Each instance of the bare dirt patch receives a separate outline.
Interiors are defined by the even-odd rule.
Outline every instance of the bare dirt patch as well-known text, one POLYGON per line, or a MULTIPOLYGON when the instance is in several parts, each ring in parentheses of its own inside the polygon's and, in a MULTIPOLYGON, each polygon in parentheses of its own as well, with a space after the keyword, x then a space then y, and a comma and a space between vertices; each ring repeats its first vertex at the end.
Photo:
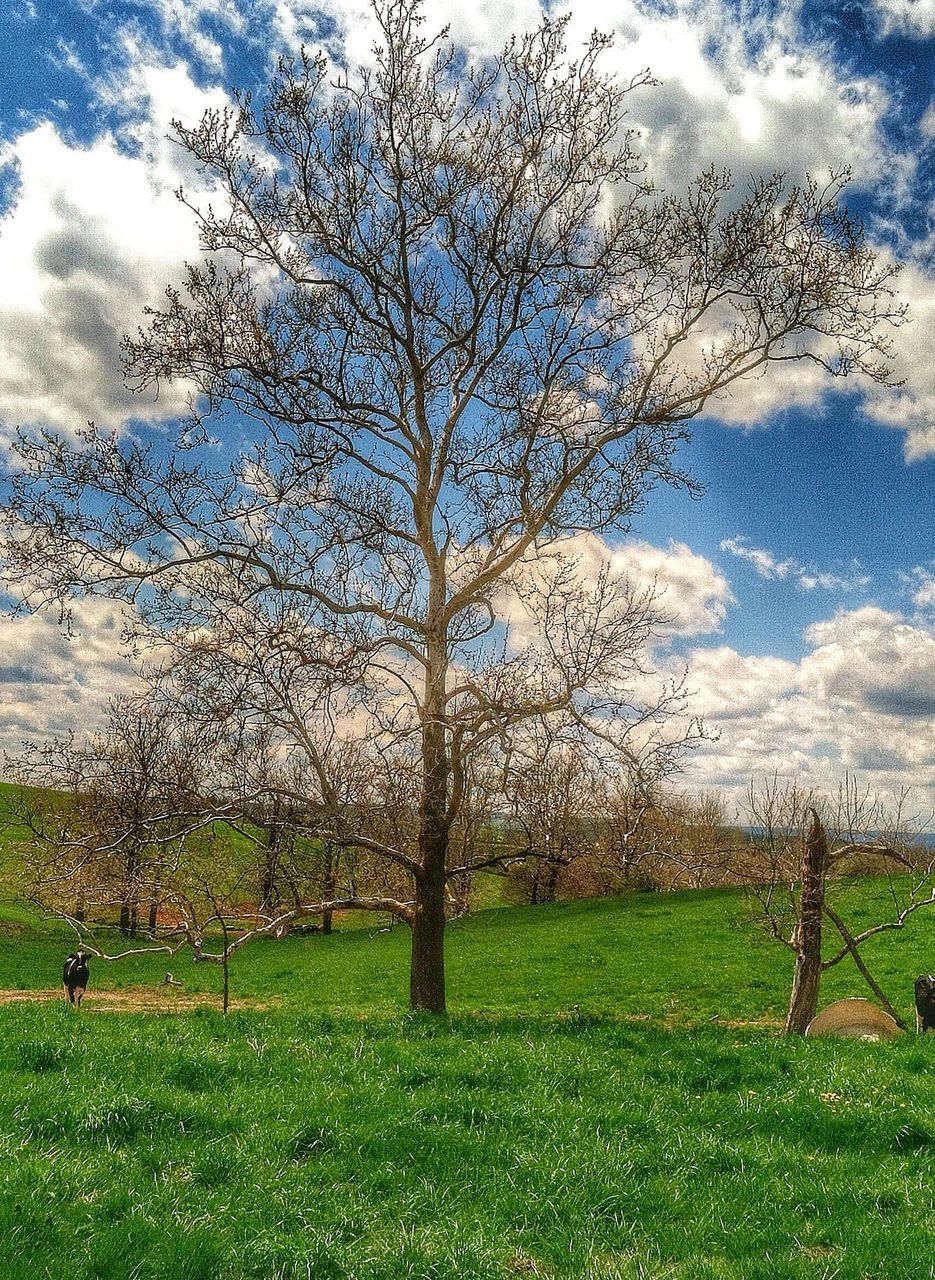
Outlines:
MULTIPOLYGON (((120 990, 88 992, 83 998, 81 1013, 136 1013, 168 1013, 183 1012, 199 1008, 220 1008, 220 997, 206 993, 189 993, 162 986, 139 986, 120 990)), ((0 989, 0 1005, 15 1003, 44 1003, 65 1002, 62 990, 32 990, 0 989)), ((231 999, 230 1009, 239 1009, 268 1007, 268 1002, 253 1002, 231 999)))

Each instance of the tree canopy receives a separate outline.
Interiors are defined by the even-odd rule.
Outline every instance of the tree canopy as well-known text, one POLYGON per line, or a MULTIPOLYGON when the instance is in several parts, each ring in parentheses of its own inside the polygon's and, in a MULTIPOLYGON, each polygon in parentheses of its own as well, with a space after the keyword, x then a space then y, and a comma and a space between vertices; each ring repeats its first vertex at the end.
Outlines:
POLYGON ((775 361, 816 361, 832 374, 887 379, 888 328, 900 315, 890 287, 895 268, 878 261, 839 199, 845 174, 792 186, 780 175, 736 189, 728 174, 705 172, 683 193, 654 191, 626 125, 627 95, 650 76, 623 85, 603 70, 604 36, 569 54, 562 20, 511 40, 499 56, 471 61, 446 32, 425 34, 419 0, 377 0, 381 42, 369 64, 334 79, 323 57, 303 51, 281 66, 261 104, 245 99, 175 133, 203 173, 211 199, 183 195, 200 226, 204 255, 126 347, 128 378, 142 394, 170 379, 190 387, 192 412, 175 435, 21 435, 7 516, 6 579, 36 608, 84 592, 108 592, 134 604, 142 644, 159 650, 190 715, 262 725, 305 763, 305 803, 317 812, 321 837, 361 842, 404 874, 396 910, 413 928, 411 1003, 420 1009, 445 1009, 443 943, 448 879, 492 860, 489 851, 451 850, 474 789, 489 769, 506 769, 539 725, 581 743, 633 777, 660 775, 697 726, 674 728, 680 685, 648 678, 645 649, 659 618, 652 595, 602 574, 589 581, 567 553, 571 534, 622 534, 656 483, 688 484, 676 457, 689 425, 716 397, 775 361), (394 769, 410 772, 412 822, 378 834, 354 828, 358 809, 337 800, 332 781, 336 737, 392 745, 394 769))

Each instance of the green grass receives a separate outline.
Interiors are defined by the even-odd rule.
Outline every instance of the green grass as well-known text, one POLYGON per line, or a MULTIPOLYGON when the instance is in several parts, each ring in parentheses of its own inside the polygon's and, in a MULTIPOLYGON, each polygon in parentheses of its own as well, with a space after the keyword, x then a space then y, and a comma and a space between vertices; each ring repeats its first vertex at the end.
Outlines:
POLYGON ((876 1277, 887 1280, 928 1276, 935 1125, 935 1039, 892 1046, 787 1041, 715 1029, 677 1032, 598 1019, 457 1019, 435 1026, 407 1018, 360 1021, 314 1014, 77 1018, 50 1007, 1 1009, 0 1233, 7 1277, 87 1277, 143 1280, 302 1277, 633 1277, 876 1277))
MULTIPOLYGON (((935 1275, 930 1240, 935 1183, 935 1035, 883 1044, 784 1040, 775 1033, 790 980, 787 953, 756 939, 736 894, 703 892, 483 912, 449 929, 450 1018, 432 1022, 404 1013, 408 933, 355 930, 255 944, 233 962, 233 995, 277 1006, 159 1016, 66 1011, 61 1004, 0 1006, 0 1274, 8 1280, 358 1280, 552 1277, 579 1280, 920 1280, 935 1275)), ((22 915, 0 928, 0 988, 54 986, 69 935, 22 915)), ((935 956, 935 915, 867 951, 868 962, 905 1014, 910 1011, 912 978, 935 956)), ((191 990, 218 990, 217 968, 153 959, 93 970, 93 988, 156 982, 170 966, 191 990)), ((845 890, 851 917, 869 917, 885 887, 867 882, 845 890)), ((859 977, 844 966, 829 976, 824 998, 862 993, 859 977)))

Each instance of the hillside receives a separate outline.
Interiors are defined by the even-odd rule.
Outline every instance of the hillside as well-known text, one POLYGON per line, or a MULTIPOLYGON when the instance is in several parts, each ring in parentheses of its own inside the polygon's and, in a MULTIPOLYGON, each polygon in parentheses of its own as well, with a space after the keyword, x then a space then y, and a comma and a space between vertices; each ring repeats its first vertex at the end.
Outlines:
MULTIPOLYGON (((594 1280, 913 1280, 930 1274, 930 1217, 935 1188, 935 1037, 906 1036, 890 1045, 788 1040, 775 1035, 789 974, 785 954, 755 939, 734 893, 683 893, 529 909, 495 909, 456 923, 450 931, 450 993, 457 1016, 436 1021, 404 1014, 407 934, 357 930, 254 945, 236 958, 233 994, 244 1003, 225 1018, 209 1007, 163 1016, 101 1012, 108 987, 133 1000, 163 975, 164 959, 95 969, 90 1004, 79 1016, 54 1003, 0 1005, 0 1253, 5 1280, 505 1280, 518 1276, 594 1280)), ((2 926, 0 987, 54 985, 68 935, 22 915, 2 926)), ((906 1011, 911 977, 930 954, 934 921, 920 921, 872 961, 906 1011)), ((175 963, 188 993, 218 989, 216 968, 175 963)), ((839 970, 827 996, 861 990, 839 970)), ((851 910, 883 885, 853 885, 851 910)))
MULTIPOLYGON (((753 925, 744 895, 730 891, 686 891, 672 894, 643 894, 530 908, 495 908, 463 918, 449 926, 447 956, 450 1009, 455 1012, 503 1015, 564 1013, 572 1009, 616 1017, 643 1017, 680 1025, 703 1023, 713 1018, 778 1024, 784 1012, 791 969, 791 954, 764 939, 753 925)), ((335 1013, 386 1014, 406 1009, 409 934, 403 926, 387 930, 382 916, 326 937, 314 934, 254 943, 237 954, 230 967, 234 999, 335 1013)), ((55 986, 73 935, 64 927, 9 910, 0 926, 0 988, 36 990, 55 986)), ((910 1019, 913 978, 935 965, 935 910, 918 914, 904 931, 872 940, 862 954, 896 1006, 910 1019)), ((222 977, 217 965, 194 965, 185 953, 171 961, 162 955, 94 965, 92 990, 125 990, 160 983, 168 968, 185 983, 186 992, 219 992, 222 977)), ((885 916, 886 881, 854 881, 843 892, 843 901, 855 926, 885 916)), ((848 961, 826 975, 825 998, 866 994, 859 976, 848 961)))

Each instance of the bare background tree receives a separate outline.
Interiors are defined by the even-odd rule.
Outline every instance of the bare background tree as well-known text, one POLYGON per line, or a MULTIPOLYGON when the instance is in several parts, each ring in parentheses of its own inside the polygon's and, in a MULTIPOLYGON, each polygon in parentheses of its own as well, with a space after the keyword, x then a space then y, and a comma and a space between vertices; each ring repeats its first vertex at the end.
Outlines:
MULTIPOLYGON (((687 484, 675 461, 689 424, 714 397, 775 361, 813 360, 834 374, 886 379, 887 326, 900 318, 890 288, 894 269, 879 264, 838 200, 843 176, 790 189, 779 176, 735 192, 727 175, 705 173, 682 195, 653 192, 624 121, 629 90, 602 71, 603 36, 569 57, 560 20, 511 41, 499 56, 469 64, 446 35, 424 35, 417 0, 376 2, 382 40, 372 65, 332 84, 324 60, 304 53, 282 65, 261 106, 208 112, 194 129, 176 125, 177 138, 213 184, 211 205, 192 204, 207 254, 126 349, 129 380, 143 392, 175 379, 191 386, 193 411, 173 445, 84 431, 77 443, 46 433, 22 437, 6 521, 5 576, 32 608, 95 591, 131 600, 140 614, 140 643, 201 644, 199 659, 230 650, 265 682, 283 653, 297 672, 329 670, 332 687, 348 689, 359 707, 348 734, 393 752, 386 782, 412 806, 409 820, 378 835, 355 829, 355 806, 318 794, 335 815, 331 847, 365 849, 408 885, 392 909, 412 926, 411 1003, 420 1010, 445 1010, 444 931, 451 882, 502 855, 487 849, 466 857, 457 833, 475 786, 475 760, 502 752, 529 726, 571 727, 624 770, 659 778, 694 729, 664 728, 683 707, 678 687, 650 688, 642 667, 654 624, 653 602, 608 580, 583 582, 561 555, 564 534, 625 531, 655 483, 687 484), (530 623, 528 644, 508 640, 500 625, 518 600, 530 623)), ((313 773, 325 709, 320 691, 293 699, 299 715, 276 733, 296 736, 313 773)))
POLYGON ((204 792, 212 765, 210 743, 178 729, 159 708, 143 699, 114 700, 106 730, 83 741, 74 737, 27 749, 21 757, 7 760, 7 770, 25 789, 7 804, 8 816, 22 835, 17 848, 25 864, 24 887, 37 905, 80 924, 104 920, 116 924, 125 939, 154 935, 166 891, 167 848, 192 827, 192 815, 205 809, 204 792))
MULTIPOLYGON (((224 966, 223 1001, 228 1006, 230 958, 254 939, 282 936, 314 917, 329 934, 335 912, 378 911, 410 924, 415 907, 410 869, 383 853, 385 847, 414 848, 418 837, 418 787, 404 743, 365 743, 330 730, 307 742, 311 759, 294 745, 288 754, 242 697, 234 724, 222 725, 203 686, 199 725, 192 694, 162 687, 155 698, 115 701, 107 731, 82 744, 70 739, 27 752, 12 770, 23 786, 18 799, 6 798, 4 818, 16 826, 20 895, 72 924, 84 944, 104 960, 153 951, 172 957, 187 948, 195 960, 224 966)), ((529 723, 523 736, 512 735, 510 755, 475 753, 458 821, 452 824, 446 909, 450 917, 470 909, 475 872, 486 868, 508 876, 507 895, 531 905, 638 889, 657 890, 729 885, 746 887, 756 924, 795 955, 786 1031, 802 1035, 817 1012, 823 973, 850 959, 877 1000, 901 1024, 900 1017, 860 952, 869 940, 903 928, 916 911, 935 904, 935 856, 922 838, 931 816, 911 813, 906 793, 889 807, 848 778, 831 801, 776 778, 749 789, 746 826, 728 825, 716 796, 692 797, 612 771, 580 736, 536 732, 529 723), (862 897, 860 925, 849 924, 846 887, 855 875, 875 876, 877 921, 868 922, 862 897)))

